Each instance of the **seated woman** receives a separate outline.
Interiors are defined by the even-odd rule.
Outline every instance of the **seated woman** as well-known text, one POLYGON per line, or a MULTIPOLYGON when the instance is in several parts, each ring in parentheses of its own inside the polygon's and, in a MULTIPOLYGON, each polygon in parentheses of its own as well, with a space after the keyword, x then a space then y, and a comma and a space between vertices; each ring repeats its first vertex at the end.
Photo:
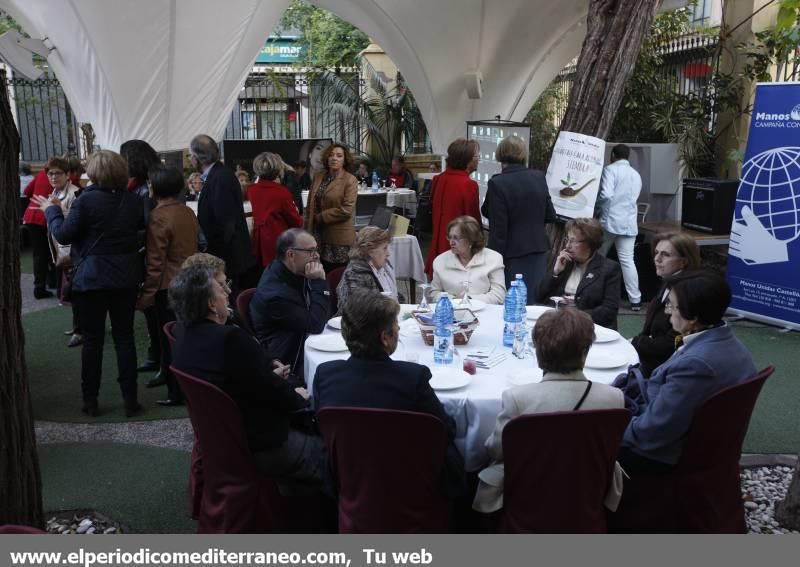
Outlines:
POLYGON ((173 367, 216 385, 231 397, 240 409, 247 443, 254 456, 256 465, 265 475, 316 483, 322 479, 319 464, 322 447, 321 439, 292 428, 289 416, 307 406, 308 393, 302 388, 292 388, 289 382, 272 371, 270 362, 262 347, 246 332, 233 325, 227 325, 229 288, 224 273, 201 263, 195 263, 177 274, 169 289, 169 297, 177 318, 182 324, 176 327, 176 342, 173 354, 173 367))
MULTIPOLYGON (((665 362, 675 351, 674 339, 677 335, 671 325, 669 316, 664 312, 668 294, 666 286, 664 284, 648 305, 643 330, 631 340, 641 360, 641 370, 647 378, 655 368, 665 362)), ((656 234, 654 241, 654 261, 656 274, 663 279, 676 275, 684 271, 692 271, 700 269, 700 258, 699 249, 694 239, 686 234, 674 232, 656 234)))
POLYGON ((724 278, 711 272, 701 271, 681 274, 667 281, 669 291, 665 309, 682 345, 666 362, 654 370, 642 391, 634 384, 616 383, 635 402, 634 415, 623 436, 619 462, 627 472, 663 473, 672 469, 680 460, 685 436, 696 411, 710 396, 723 389, 754 376, 757 370, 749 353, 722 318, 731 300, 731 290, 724 278))
POLYGON ((500 254, 485 247, 485 240, 481 226, 473 217, 464 215, 452 220, 447 227, 447 236, 451 249, 437 256, 433 263, 433 278, 431 284, 431 289, 435 301, 444 291, 457 299, 464 295, 463 282, 468 282, 468 293, 470 298, 490 304, 503 304, 505 297, 505 280, 503 260, 500 254))
POLYGON ((587 313, 596 324, 613 329, 617 329, 617 316, 620 291, 621 273, 620 266, 597 252, 603 241, 602 229, 597 219, 587 218, 579 218, 568 221, 566 225, 566 235, 562 249, 555 261, 552 270, 544 276, 539 286, 537 297, 538 303, 547 303, 552 296, 562 296, 566 305, 574 304, 578 309, 587 313))
POLYGON ((590 382, 584 375, 582 370, 594 338, 594 326, 590 316, 572 307, 547 312, 538 319, 532 333, 538 364, 543 371, 542 382, 514 387, 502 393, 503 408, 497 419, 495 430, 485 443, 492 461, 491 465, 478 474, 480 481, 473 504, 475 510, 486 514, 503 508, 504 464, 502 438, 504 429, 510 420, 523 414, 547 413, 561 411, 624 408, 624 397, 620 391, 608 385, 590 382))
POLYGON ((398 299, 398 293, 394 269, 389 259, 390 255, 389 246, 391 238, 389 231, 373 226, 366 226, 356 234, 356 240, 349 254, 350 260, 336 289, 338 301, 338 311, 341 312, 352 291, 356 289, 369 290, 389 293, 393 298, 398 299))

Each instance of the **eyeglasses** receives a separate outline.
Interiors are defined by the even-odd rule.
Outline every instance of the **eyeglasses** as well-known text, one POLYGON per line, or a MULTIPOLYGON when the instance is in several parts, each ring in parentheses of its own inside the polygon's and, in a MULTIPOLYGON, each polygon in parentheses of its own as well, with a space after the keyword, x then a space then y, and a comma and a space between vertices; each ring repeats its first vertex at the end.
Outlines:
POLYGON ((49 170, 46 175, 49 177, 56 177, 60 176, 65 175, 65 172, 58 170, 49 170))
POLYGON ((575 238, 569 237, 571 238, 564 238, 563 242, 563 246, 566 246, 571 244, 574 245, 581 244, 585 242, 585 240, 580 240, 575 238))
POLYGON ((458 242, 464 240, 465 238, 464 236, 460 236, 448 235, 447 238, 448 241, 454 241, 458 242))
POLYGON ((665 314, 672 314, 675 308, 674 307, 668 299, 664 303, 664 310, 665 314))
POLYGON ((311 255, 314 255, 319 253, 319 247, 303 248, 296 247, 292 247, 289 249, 293 250, 307 253, 311 255))
POLYGON ((222 284, 221 285, 222 290, 229 296, 232 292, 232 287, 233 283, 231 279, 226 279, 226 281, 222 284))

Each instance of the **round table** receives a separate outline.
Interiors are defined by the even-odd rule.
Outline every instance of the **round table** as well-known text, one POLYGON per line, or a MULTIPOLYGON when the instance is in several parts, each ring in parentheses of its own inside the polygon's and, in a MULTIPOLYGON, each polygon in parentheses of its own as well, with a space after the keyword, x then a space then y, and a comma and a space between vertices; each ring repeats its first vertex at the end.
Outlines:
MULTIPOLYGON (((456 347, 457 354, 454 366, 461 367, 463 359, 467 354, 479 350, 485 351, 495 349, 495 353, 504 352, 508 355, 503 362, 489 369, 478 369, 470 384, 461 388, 436 392, 447 413, 454 418, 456 425, 456 446, 463 455, 467 472, 481 470, 489 461, 483 444, 495 428, 496 419, 502 408, 502 392, 514 385, 512 381, 524 375, 531 377, 531 381, 539 381, 535 353, 521 360, 511 355, 511 349, 502 346, 503 305, 487 305, 476 313, 481 322, 467 345, 456 347)), ((587 365, 583 372, 591 381, 608 384, 620 373, 626 371, 628 365, 639 362, 637 353, 631 344, 621 336, 612 342, 595 342, 590 351, 588 364, 606 365, 620 361, 618 366, 610 368, 593 368, 587 365)), ((431 347, 424 344, 415 321, 402 318, 415 306, 403 305, 401 311, 401 340, 392 358, 396 360, 412 360, 429 367, 435 372, 431 347)), ((309 346, 305 348, 304 369, 309 391, 313 393, 313 381, 317 366, 325 361, 348 358, 349 352, 322 352, 309 346)), ((323 334, 341 333, 327 326, 323 334)), ((527 324, 532 328, 534 321, 528 320, 527 324)))

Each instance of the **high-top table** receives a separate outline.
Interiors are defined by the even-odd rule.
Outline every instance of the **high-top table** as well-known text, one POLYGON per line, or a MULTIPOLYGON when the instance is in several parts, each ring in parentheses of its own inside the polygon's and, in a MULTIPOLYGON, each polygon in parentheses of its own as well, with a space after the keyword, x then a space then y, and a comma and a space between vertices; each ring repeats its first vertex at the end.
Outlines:
MULTIPOLYGON (((493 431, 502 406, 502 392, 520 381, 538 382, 542 378, 533 353, 520 360, 510 354, 511 349, 502 346, 503 306, 489 305, 476 313, 481 323, 466 346, 457 346, 454 367, 461 368, 464 356, 473 351, 494 349, 508 352, 508 357, 498 365, 490 369, 478 369, 468 386, 451 390, 441 390, 436 392, 448 414, 454 418, 456 425, 456 446, 464 457, 466 471, 478 471, 487 464, 488 458, 484 446, 485 441, 493 431)), ((612 342, 597 342, 592 346, 584 373, 591 381, 608 384, 630 364, 638 362, 638 356, 632 345, 621 336, 612 342), (617 361, 617 366, 607 367, 617 361), (605 368, 591 367, 595 365, 605 368)), ((415 320, 402 318, 415 307, 404 304, 401 311, 401 335, 398 347, 392 358, 396 360, 409 360, 428 366, 435 372, 437 367, 433 363, 432 347, 424 345, 415 320)), ((313 380, 318 365, 324 362, 349 357, 349 352, 324 352, 307 345, 305 349, 304 368, 309 391, 313 393, 313 380)), ((322 335, 332 335, 341 332, 327 326, 322 335)), ((535 321, 528 319, 527 323, 531 329, 535 321)))

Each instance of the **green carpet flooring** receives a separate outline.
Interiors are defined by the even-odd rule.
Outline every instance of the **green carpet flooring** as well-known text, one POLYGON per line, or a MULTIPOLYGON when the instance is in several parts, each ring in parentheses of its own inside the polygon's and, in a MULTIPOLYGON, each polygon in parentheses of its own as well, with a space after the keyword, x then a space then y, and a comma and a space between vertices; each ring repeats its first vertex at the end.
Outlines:
MULTIPOLYGON (((103 371, 99 399, 100 415, 92 420, 80 412, 81 404, 80 376, 81 360, 81 348, 66 348, 68 338, 62 332, 71 327, 72 313, 69 305, 28 314, 22 317, 26 340, 25 350, 35 419, 65 422, 111 422, 126 421, 123 403, 117 380, 116 358, 109 326, 104 346, 103 371)), ((153 373, 141 373, 139 377, 139 399, 145 409, 144 414, 132 419, 141 420, 165 419, 188 416, 185 407, 163 407, 155 404, 155 400, 167 398, 166 385, 149 390, 143 386, 153 373)), ((147 335, 144 317, 141 313, 136 313, 135 332, 140 361, 147 353, 147 335)))
POLYGON ((42 476, 44 508, 48 514, 64 510, 93 509, 137 533, 194 533, 197 525, 188 516, 188 478, 191 454, 182 451, 150 447, 110 443, 70 444, 39 445, 39 453, 42 476))

